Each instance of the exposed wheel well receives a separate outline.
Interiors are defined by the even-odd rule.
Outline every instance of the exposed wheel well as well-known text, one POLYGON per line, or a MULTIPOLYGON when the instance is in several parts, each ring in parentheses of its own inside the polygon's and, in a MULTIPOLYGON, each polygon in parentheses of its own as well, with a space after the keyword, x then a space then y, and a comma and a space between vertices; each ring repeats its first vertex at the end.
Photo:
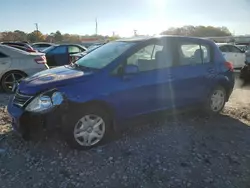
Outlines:
POLYGON ((89 101, 84 103, 78 104, 80 103, 73 103, 69 105, 71 106, 72 104, 73 108, 75 108, 80 109, 91 106, 92 107, 97 107, 103 109, 110 117, 111 118, 113 119, 114 117, 114 110, 109 104, 104 101, 95 100, 91 100, 93 101, 89 101))
POLYGON ((70 103, 69 106, 72 106, 68 108, 70 109, 74 109, 78 110, 79 108, 79 110, 90 107, 100 108, 101 109, 105 112, 106 112, 110 119, 112 123, 112 125, 111 125, 113 130, 116 130, 115 125, 113 120, 114 120, 115 113, 113 108, 109 104, 104 101, 95 100, 91 100, 93 101, 89 101, 84 103, 78 104, 80 103, 70 103))

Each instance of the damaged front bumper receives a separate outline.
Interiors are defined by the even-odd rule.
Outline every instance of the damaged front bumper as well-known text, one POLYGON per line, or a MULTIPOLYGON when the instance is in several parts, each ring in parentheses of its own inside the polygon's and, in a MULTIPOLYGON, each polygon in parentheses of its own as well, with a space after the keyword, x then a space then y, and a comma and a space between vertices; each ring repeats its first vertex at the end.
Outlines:
POLYGON ((31 133, 38 132, 46 128, 47 129, 53 129, 58 127, 62 122, 63 114, 65 114, 66 106, 66 101, 60 105, 52 108, 46 111, 40 112, 30 112, 25 110, 25 107, 21 107, 16 105, 13 101, 14 97, 12 97, 9 102, 7 109, 9 115, 11 119, 12 129, 21 136, 27 138, 25 137, 30 137, 31 133))

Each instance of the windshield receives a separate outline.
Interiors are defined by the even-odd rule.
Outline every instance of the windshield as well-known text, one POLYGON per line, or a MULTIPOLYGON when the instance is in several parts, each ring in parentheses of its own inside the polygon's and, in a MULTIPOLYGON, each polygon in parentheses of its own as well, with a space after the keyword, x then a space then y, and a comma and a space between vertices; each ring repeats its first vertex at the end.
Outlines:
POLYGON ((80 59, 76 62, 77 64, 81 66, 93 68, 97 69, 101 69, 106 66, 123 53, 128 49, 134 45, 136 43, 128 42, 110 42, 98 48, 80 59))

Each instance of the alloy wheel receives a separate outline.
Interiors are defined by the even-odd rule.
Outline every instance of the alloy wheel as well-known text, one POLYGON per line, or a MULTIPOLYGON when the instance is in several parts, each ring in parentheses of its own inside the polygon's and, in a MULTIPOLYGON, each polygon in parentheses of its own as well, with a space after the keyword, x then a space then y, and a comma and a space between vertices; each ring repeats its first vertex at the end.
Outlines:
POLYGON ((14 92, 15 86, 14 88, 15 84, 21 83, 20 82, 24 77, 25 79, 25 75, 23 73, 13 72, 8 74, 3 78, 2 82, 2 86, 4 90, 4 91, 9 92, 14 92))

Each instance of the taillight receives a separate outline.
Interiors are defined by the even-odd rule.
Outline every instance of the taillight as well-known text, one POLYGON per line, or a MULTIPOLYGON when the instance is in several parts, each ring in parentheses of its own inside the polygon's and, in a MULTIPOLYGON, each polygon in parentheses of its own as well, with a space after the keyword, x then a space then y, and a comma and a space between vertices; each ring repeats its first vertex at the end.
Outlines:
POLYGON ((233 64, 230 62, 225 62, 224 64, 226 68, 227 68, 231 71, 234 71, 233 64))
POLYGON ((45 56, 41 56, 39 57, 38 57, 34 59, 36 63, 41 64, 46 64, 47 63, 46 58, 45 56))

